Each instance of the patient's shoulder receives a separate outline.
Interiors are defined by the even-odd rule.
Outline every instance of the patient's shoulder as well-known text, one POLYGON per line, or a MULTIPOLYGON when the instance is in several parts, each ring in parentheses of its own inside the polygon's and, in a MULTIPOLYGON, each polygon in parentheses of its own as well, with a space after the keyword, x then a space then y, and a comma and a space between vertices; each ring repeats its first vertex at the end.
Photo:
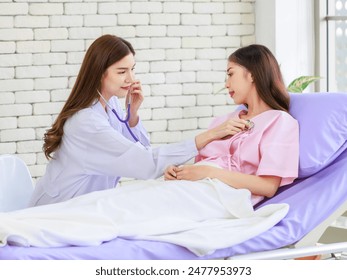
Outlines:
POLYGON ((296 119, 291 115, 288 112, 280 110, 270 110, 263 113, 262 112, 262 117, 263 117, 269 121, 271 120, 275 122, 284 122, 289 124, 293 124, 293 125, 298 123, 296 119))

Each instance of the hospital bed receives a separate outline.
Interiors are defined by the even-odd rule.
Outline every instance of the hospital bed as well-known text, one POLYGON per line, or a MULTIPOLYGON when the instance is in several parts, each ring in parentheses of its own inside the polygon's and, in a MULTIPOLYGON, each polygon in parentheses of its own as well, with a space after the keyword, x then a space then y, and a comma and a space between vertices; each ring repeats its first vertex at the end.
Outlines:
POLYGON ((289 185, 280 188, 277 194, 270 199, 266 199, 254 207, 258 208, 271 203, 287 203, 290 207, 287 216, 269 230, 253 238, 232 247, 217 250, 213 254, 202 257, 198 257, 185 248, 176 245, 163 242, 140 240, 128 240, 124 238, 117 238, 97 246, 87 247, 79 247, 41 248, 8 246, 0 247, 0 259, 104 259, 108 260, 177 259, 289 259, 313 255, 347 253, 347 229, 346 233, 346 240, 338 240, 341 242, 326 244, 319 244, 322 237, 327 228, 341 215, 347 211, 347 93, 306 93, 302 94, 291 94, 291 103, 290 112, 300 123, 300 163, 299 178, 289 185))

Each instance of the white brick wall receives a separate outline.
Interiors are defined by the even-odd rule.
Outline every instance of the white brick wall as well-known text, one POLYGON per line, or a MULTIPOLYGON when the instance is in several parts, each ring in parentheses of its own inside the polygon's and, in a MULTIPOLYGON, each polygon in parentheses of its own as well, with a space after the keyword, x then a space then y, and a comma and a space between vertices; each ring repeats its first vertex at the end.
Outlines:
POLYGON ((255 42, 254 11, 254 0, 151 0, 147 1, 79 0, 41 0, 19 1, 2 0, 0 4, 0 154, 17 154, 27 163, 34 178, 41 177, 45 170, 46 160, 42 152, 42 138, 46 128, 50 125, 61 109, 74 82, 87 47, 102 34, 111 33, 128 39, 136 49, 137 75, 142 81, 146 98, 140 113, 154 146, 164 143, 174 142, 191 137, 207 127, 213 117, 233 110, 232 103, 225 94, 212 95, 224 85, 226 59, 230 52, 241 46, 255 42))

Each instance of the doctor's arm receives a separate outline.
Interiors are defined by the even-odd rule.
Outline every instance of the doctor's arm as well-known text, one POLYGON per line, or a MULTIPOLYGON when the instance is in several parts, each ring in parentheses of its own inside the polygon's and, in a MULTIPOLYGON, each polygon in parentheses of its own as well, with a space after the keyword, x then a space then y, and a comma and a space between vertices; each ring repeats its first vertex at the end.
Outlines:
MULTIPOLYGON (((221 139, 225 137, 232 136, 241 131, 247 128, 248 122, 244 120, 238 119, 229 119, 218 125, 203 132, 199 134, 195 137, 195 143, 197 150, 199 150, 206 146, 210 142, 221 139)), ((141 144, 146 147, 150 146, 150 140, 146 131, 140 119, 137 119, 137 123, 135 127, 131 127, 132 131, 137 135, 141 144)), ((123 133, 129 141, 133 141, 133 140, 129 132, 124 128, 123 133)))
POLYGON ((152 148, 130 141, 112 128, 104 117, 98 114, 91 114, 87 111, 79 115, 79 122, 76 122, 78 127, 83 129, 79 143, 82 147, 88 147, 88 152, 82 153, 81 160, 83 163, 84 169, 87 174, 101 174, 111 176, 118 176, 142 179, 156 178, 163 175, 165 168, 170 165, 178 165, 186 162, 197 155, 199 150, 211 141, 233 134, 235 132, 227 122, 212 129, 204 132, 200 134, 193 139, 152 148))
MULTIPOLYGON (((146 149, 142 149, 138 144, 129 146, 128 143, 122 141, 117 143, 117 150, 114 146, 113 152, 117 151, 128 151, 118 158, 118 160, 123 163, 130 159, 132 163, 130 169, 128 165, 124 165, 125 168, 118 166, 119 176, 132 177, 136 174, 135 178, 142 179, 156 178, 163 175, 165 168, 170 165, 181 164, 186 162, 197 155, 198 151, 211 142, 235 134, 246 127, 247 121, 231 119, 211 129, 205 131, 196 136, 194 140, 188 140, 177 143, 163 145, 152 150, 148 146, 146 149), (120 147, 125 144, 124 148, 120 147)), ((113 145, 118 141, 113 141, 112 144, 113 145)))

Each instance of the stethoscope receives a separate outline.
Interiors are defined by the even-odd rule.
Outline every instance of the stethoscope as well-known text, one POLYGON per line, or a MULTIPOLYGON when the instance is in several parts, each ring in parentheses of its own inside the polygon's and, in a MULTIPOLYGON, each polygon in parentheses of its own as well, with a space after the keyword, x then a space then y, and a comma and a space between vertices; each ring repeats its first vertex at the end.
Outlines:
POLYGON ((117 112, 116 111, 108 102, 102 95, 99 91, 98 89, 97 91, 98 93, 105 103, 107 107, 111 110, 118 120, 120 122, 124 124, 132 137, 135 141, 135 142, 139 142, 139 140, 134 134, 131 130, 129 126, 128 122, 130 118, 130 98, 129 96, 129 100, 127 108, 127 114, 125 119, 121 119, 117 112))
POLYGON ((244 130, 248 131, 252 131, 255 125, 254 122, 248 119, 247 121, 246 119, 247 124, 246 125, 246 129, 244 130))

